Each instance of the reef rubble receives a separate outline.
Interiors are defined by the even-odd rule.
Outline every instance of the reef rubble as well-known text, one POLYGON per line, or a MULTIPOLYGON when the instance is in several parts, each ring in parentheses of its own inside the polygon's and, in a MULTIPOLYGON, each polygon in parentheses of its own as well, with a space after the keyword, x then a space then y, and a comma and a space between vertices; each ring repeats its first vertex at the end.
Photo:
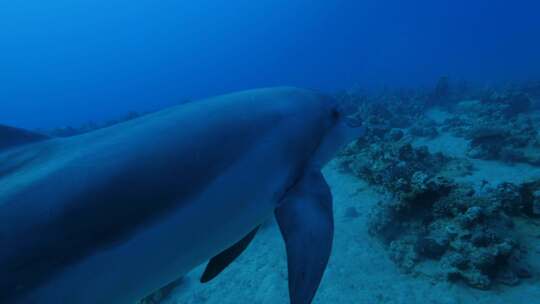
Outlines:
POLYGON ((385 195, 370 214, 368 226, 370 235, 383 243, 390 258, 404 273, 428 276, 452 282, 462 282, 477 289, 489 289, 497 285, 513 286, 533 276, 536 271, 527 262, 527 248, 522 241, 522 233, 515 222, 539 221, 540 215, 540 179, 519 183, 470 182, 462 178, 475 172, 474 160, 478 159, 510 164, 523 163, 540 167, 540 138, 538 132, 540 125, 540 115, 537 110, 538 96, 533 85, 526 89, 474 90, 463 87, 458 90, 451 87, 447 78, 441 78, 434 90, 422 93, 408 93, 404 99, 402 93, 388 94, 376 97, 346 95, 349 101, 357 101, 355 118, 364 122, 367 134, 342 150, 337 159, 340 169, 366 181, 385 195), (441 152, 431 153, 428 147, 414 144, 420 138, 427 140, 437 138, 442 133, 462 138, 468 142, 467 150, 460 156, 451 156, 441 152), (445 112, 445 119, 434 119, 428 113, 434 109, 445 112))
POLYGON ((441 178, 421 182, 415 189, 414 195, 408 195, 403 198, 396 197, 379 203, 370 218, 369 233, 386 244, 391 258, 402 271, 414 274, 421 263, 429 260, 438 262, 439 270, 431 274, 453 281, 462 281, 475 288, 488 289, 495 284, 516 285, 523 279, 530 278, 532 273, 524 258, 526 250, 520 243, 519 232, 515 230, 514 218, 531 215, 534 201, 523 185, 505 184, 479 191, 470 185, 457 183, 441 178))

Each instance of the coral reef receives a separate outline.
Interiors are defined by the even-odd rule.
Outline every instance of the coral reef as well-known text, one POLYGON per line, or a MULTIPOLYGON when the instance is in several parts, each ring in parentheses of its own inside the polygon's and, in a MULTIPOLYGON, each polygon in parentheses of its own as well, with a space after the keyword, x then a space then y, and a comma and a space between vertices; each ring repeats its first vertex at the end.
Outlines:
POLYGON ((447 78, 441 78, 435 89, 427 93, 408 93, 406 99, 400 99, 400 95, 363 96, 359 98, 349 95, 348 99, 357 101, 357 117, 363 121, 366 128, 366 135, 345 148, 339 155, 338 163, 343 170, 368 182, 385 195, 386 199, 380 202, 370 215, 369 233, 386 245, 389 256, 401 270, 407 273, 426 273, 426 265, 437 265, 435 273, 431 267, 429 275, 450 281, 463 282, 474 288, 487 289, 499 284, 513 286, 534 275, 526 260, 527 248, 522 243, 516 222, 540 218, 540 180, 522 184, 504 183, 492 185, 487 181, 479 184, 464 181, 463 177, 472 173, 474 169, 471 159, 495 160, 513 164, 519 162, 540 166, 539 116, 534 114, 535 100, 532 95, 536 87, 498 90, 473 90, 464 84, 462 88, 452 88, 447 78), (450 134, 468 140, 468 148, 465 155, 452 157, 439 153, 431 153, 426 146, 415 144, 421 137, 424 142, 435 139, 440 134, 450 134), (433 120, 428 112, 433 108, 442 109, 447 119, 433 120))
POLYGON ((372 130, 380 134, 393 128, 403 129, 410 127, 422 117, 424 112, 423 103, 424 96, 420 93, 412 92, 401 91, 397 92, 386 92, 373 96, 358 92, 345 92, 337 94, 334 97, 359 119, 368 124, 372 130))
POLYGON ((473 168, 471 163, 464 159, 452 158, 439 153, 431 154, 426 146, 413 147, 410 142, 412 137, 403 135, 402 130, 394 129, 384 133, 384 140, 377 140, 379 131, 368 128, 367 135, 347 147, 341 152, 338 160, 342 169, 369 182, 373 185, 381 187, 381 191, 388 191, 402 195, 413 196, 424 187, 431 186, 431 182, 438 178, 450 178, 469 174, 473 168))
POLYGON ((414 136, 421 137, 433 138, 438 136, 439 134, 436 122, 428 118, 424 117, 421 117, 423 118, 417 120, 414 125, 410 128, 409 129, 409 133, 414 136))
POLYGON ((523 85, 521 89, 522 89, 523 92, 533 97, 540 97, 540 81, 532 81, 534 82, 529 82, 523 85))
POLYGON ((509 184, 505 184, 478 193, 471 185, 457 183, 441 178, 429 179, 419 178, 414 187, 414 191, 382 202, 372 215, 369 225, 370 234, 382 240, 388 247, 390 258, 405 272, 415 272, 418 265, 427 260, 436 260, 440 266, 437 274, 451 281, 463 281, 474 288, 489 289, 494 284, 514 285, 531 276, 531 271, 523 259, 525 252, 518 240, 511 215, 525 215, 538 198, 533 190, 528 200, 523 192, 526 187, 509 184))
POLYGON ((538 133, 539 121, 528 115, 531 108, 532 101, 525 93, 509 93, 503 94, 491 93, 480 100, 468 100, 460 102, 456 105, 455 115, 444 122, 441 131, 450 132, 457 136, 466 138, 469 142, 468 156, 473 158, 489 160, 499 160, 509 163, 523 162, 536 165, 540 164, 540 153, 538 148, 538 133))
POLYGON ((428 106, 429 105, 444 105, 448 103, 450 99, 451 92, 449 80, 448 76, 444 76, 440 78, 439 79, 433 91, 430 95, 427 101, 428 106))

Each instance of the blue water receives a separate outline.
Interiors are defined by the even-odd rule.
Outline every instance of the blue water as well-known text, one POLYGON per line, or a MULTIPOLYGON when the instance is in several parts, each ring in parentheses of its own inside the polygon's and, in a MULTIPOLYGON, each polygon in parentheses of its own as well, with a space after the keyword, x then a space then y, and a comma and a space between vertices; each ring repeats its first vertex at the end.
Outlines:
MULTIPOLYGON (((349 0, 5 0, 0 3, 0 276, 0 299, 13 299, 60 274, 69 273, 63 266, 82 265, 98 251, 123 247, 126 263, 153 250, 123 246, 125 239, 140 237, 139 217, 149 225, 171 210, 177 176, 197 195, 239 161, 258 139, 268 146, 288 137, 286 161, 303 159, 293 153, 307 150, 294 135, 303 131, 287 128, 282 137, 269 138, 263 131, 282 123, 246 119, 254 112, 264 117, 264 110, 237 107, 234 113, 214 111, 208 123, 218 129, 205 129, 206 110, 191 104, 160 115, 137 117, 176 105, 236 91, 275 86, 294 86, 323 92, 325 97, 302 91, 264 91, 263 98, 309 96, 319 101, 331 95, 346 105, 332 112, 332 119, 343 118, 343 108, 348 110, 347 124, 363 125, 365 133, 340 152, 322 171, 332 193, 335 230, 331 258, 313 303, 530 304, 539 302, 540 287, 540 0, 453 1, 349 0), (23 235, 38 225, 46 212, 53 224, 81 228, 74 231, 43 225, 44 237, 4 238, 14 231, 23 235), (144 206, 125 213, 121 207, 94 198, 130 198, 144 206), (159 189, 163 211, 145 204, 137 193, 154 197, 146 188, 159 189), (87 205, 56 214, 52 211, 72 202, 71 194, 87 205), (28 246, 59 254, 57 259, 45 258, 28 246), (167 121, 172 117, 186 117, 190 113, 199 120, 167 121), (31 285, 14 288, 9 276, 31 285), (61 240, 64 232, 87 237, 61 240), (107 232, 97 225, 92 215, 111 228, 107 232), (192 138, 192 129, 213 139, 192 138), (27 211, 12 202, 37 207, 27 211), (98 210, 117 212, 114 218, 98 210), (96 231, 77 227, 83 222, 96 231), (196 157, 189 149, 195 141, 196 157)), ((199 283, 202 265, 139 304, 288 303, 286 251, 275 219, 264 223, 245 252, 208 284, 199 283)), ((267 108, 286 112, 300 109, 280 99, 267 108)), ((294 112, 286 118, 306 115, 310 119, 294 121, 295 128, 324 117, 294 112)), ((255 164, 282 163, 278 153, 262 154, 265 160, 255 164)), ((328 238, 321 238, 315 252, 324 256, 328 238)), ((318 174, 316 194, 329 196, 318 174)), ((88 280, 100 288, 118 285, 99 280, 88 280)), ((230 174, 245 183, 260 178, 230 174)), ((239 167, 238 172, 252 172, 253 166, 239 167)), ((258 197, 243 183, 239 189, 258 197)), ((228 188, 224 195, 242 195, 228 188)), ((301 141, 308 146, 320 139, 301 141)), ((215 105, 231 100, 216 98, 215 105)), ((320 131, 323 124, 309 125, 320 131)), ((309 218, 304 223, 319 223, 309 218)))
POLYGON ((66 0, 28 1, 3 1, 0 8, 0 121, 21 127, 38 128, 78 124, 91 120, 100 120, 117 116, 132 110, 140 111, 156 109, 187 99, 194 99, 242 89, 286 84, 329 91, 356 86, 367 87, 432 85, 440 75, 484 83, 538 78, 540 69, 540 19, 537 14, 540 4, 534 0, 503 1, 375 1, 306 1, 267 0, 255 1, 172 1, 83 0, 75 2, 66 0))

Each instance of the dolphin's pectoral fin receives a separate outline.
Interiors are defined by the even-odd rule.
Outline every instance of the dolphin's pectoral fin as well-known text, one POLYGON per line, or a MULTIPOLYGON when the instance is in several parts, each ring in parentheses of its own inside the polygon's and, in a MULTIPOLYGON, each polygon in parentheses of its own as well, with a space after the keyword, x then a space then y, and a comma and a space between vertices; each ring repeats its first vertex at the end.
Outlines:
POLYGON ((248 246, 253 239, 257 232, 260 226, 258 226, 248 234, 242 239, 236 243, 232 246, 223 251, 211 259, 208 263, 200 280, 201 283, 205 283, 210 281, 218 275, 240 255, 248 246))
POLYGON ((332 197, 328 185, 319 171, 312 171, 307 173, 290 191, 276 210, 275 215, 285 242, 287 253, 290 302, 293 304, 302 304, 311 303, 320 283, 331 253, 333 237, 333 222, 332 197))

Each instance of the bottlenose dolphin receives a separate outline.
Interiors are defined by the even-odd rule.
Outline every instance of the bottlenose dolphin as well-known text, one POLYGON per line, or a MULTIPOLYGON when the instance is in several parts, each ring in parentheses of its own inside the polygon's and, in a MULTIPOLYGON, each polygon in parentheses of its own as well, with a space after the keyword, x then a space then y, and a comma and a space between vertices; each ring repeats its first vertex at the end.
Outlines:
POLYGON ((210 259, 200 281, 205 282, 216 276, 245 249, 262 223, 274 213, 284 239, 288 258, 290 301, 295 304, 311 303, 319 285, 330 255, 333 235, 332 196, 320 170, 340 146, 360 135, 362 128, 350 128, 337 103, 330 98, 311 91, 294 88, 272 88, 241 92, 184 104, 107 128, 68 138, 52 138, 15 128, 0 125, 0 303, 79 304, 113 303, 132 304, 210 259))

